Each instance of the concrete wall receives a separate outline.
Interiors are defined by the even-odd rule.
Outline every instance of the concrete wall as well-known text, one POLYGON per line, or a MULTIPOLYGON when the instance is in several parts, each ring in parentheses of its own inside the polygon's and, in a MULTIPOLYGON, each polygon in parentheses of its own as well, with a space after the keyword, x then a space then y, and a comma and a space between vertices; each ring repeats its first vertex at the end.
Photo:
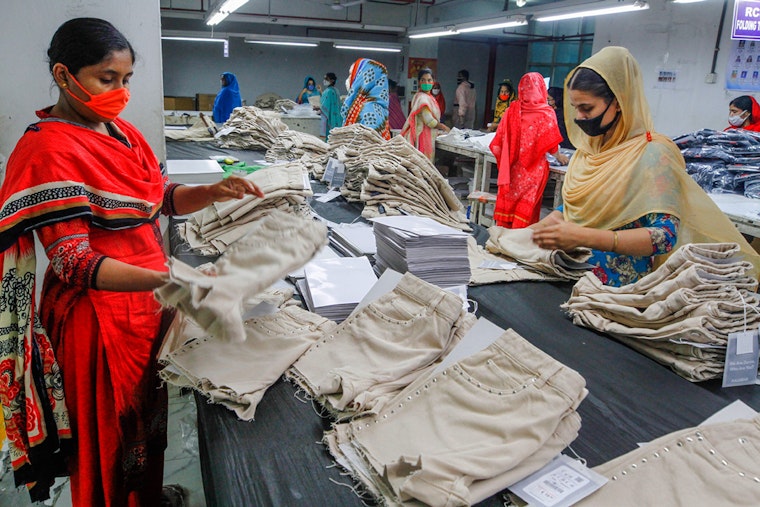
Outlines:
POLYGON ((27 0, 3 2, 0 20, 0 65, 5 79, 0 80, 0 152, 8 156, 28 125, 36 120, 34 111, 54 104, 59 97, 48 69, 46 52, 54 31, 66 20, 77 17, 98 17, 108 20, 123 32, 135 49, 138 56, 135 66, 135 74, 131 82, 131 100, 122 116, 140 128, 161 160, 165 159, 165 146, 163 137, 161 52, 160 43, 160 13, 156 0, 128 0, 103 2, 94 0, 27 0))
POLYGON ((704 79, 711 70, 712 62, 723 2, 716 0, 691 4, 675 4, 661 0, 651 0, 649 11, 599 17, 596 22, 594 53, 606 46, 615 45, 627 47, 637 59, 642 69, 645 90, 657 130, 671 137, 703 128, 721 130, 727 126, 728 104, 732 98, 746 93, 725 90, 725 71, 731 43, 730 32, 733 2, 729 2, 716 66, 717 83, 707 84, 704 79), (657 88, 658 71, 672 68, 677 71, 676 86, 672 89, 657 88))

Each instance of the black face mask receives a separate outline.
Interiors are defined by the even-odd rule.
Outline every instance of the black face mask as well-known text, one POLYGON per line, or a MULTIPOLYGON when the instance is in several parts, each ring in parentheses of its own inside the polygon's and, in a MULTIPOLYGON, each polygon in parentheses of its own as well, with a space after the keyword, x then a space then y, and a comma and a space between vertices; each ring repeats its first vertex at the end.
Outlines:
POLYGON ((605 126, 601 125, 602 120, 610 106, 612 101, 610 101, 604 111, 596 117, 584 119, 574 119, 574 121, 588 136, 593 137, 603 135, 609 131, 611 127, 615 124, 620 114, 620 111, 618 111, 612 121, 605 126))

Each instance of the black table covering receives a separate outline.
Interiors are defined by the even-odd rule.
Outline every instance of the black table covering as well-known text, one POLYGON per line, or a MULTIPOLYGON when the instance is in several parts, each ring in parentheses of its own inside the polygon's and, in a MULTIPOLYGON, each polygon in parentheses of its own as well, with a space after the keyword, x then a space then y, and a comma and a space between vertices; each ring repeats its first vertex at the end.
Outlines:
MULTIPOLYGON (((595 466, 636 448, 638 443, 645 442, 679 429, 695 426, 734 400, 741 400, 760 411, 760 387, 751 386, 722 389, 719 380, 692 384, 657 362, 598 332, 574 325, 559 306, 569 298, 572 283, 516 282, 471 287, 468 296, 478 304, 476 314, 503 328, 512 328, 531 343, 581 374, 586 380, 589 394, 577 409, 583 420, 579 436, 565 453, 585 458, 589 466, 595 466)), ((355 483, 335 466, 325 447, 319 443, 330 422, 319 415, 317 406, 298 397, 294 386, 281 379, 268 390, 256 411, 256 421, 241 422, 233 412, 219 405, 208 404, 202 395, 196 394, 201 465, 207 505, 212 506, 361 506, 363 501, 353 489, 355 483)), ((361 205, 348 203, 341 197, 330 203, 312 203, 315 210, 330 221, 351 222, 359 216, 361 205)), ((210 259, 189 254, 173 232, 171 249, 179 258, 195 265, 210 259)), ((502 506, 501 494, 477 504, 483 506, 502 506)), ((485 229, 475 224, 473 233, 482 245, 487 236, 485 229)), ((315 191, 324 191, 321 185, 315 184, 315 191)))

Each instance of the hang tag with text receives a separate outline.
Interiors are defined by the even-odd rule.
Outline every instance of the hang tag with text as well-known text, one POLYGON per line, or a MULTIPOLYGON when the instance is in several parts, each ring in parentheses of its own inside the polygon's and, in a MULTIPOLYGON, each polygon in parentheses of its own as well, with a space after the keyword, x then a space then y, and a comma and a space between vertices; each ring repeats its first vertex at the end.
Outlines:
POLYGON ((561 454, 541 469, 508 488, 513 493, 533 507, 568 507, 589 495, 601 487, 607 482, 607 478, 588 468, 576 460, 561 454))
POLYGON ((333 157, 328 159, 322 179, 322 181, 326 183, 328 187, 332 187, 331 183, 335 175, 337 169, 339 165, 343 165, 344 164, 337 159, 333 157))
POLYGON ((722 387, 729 387, 755 384, 758 377, 758 359, 760 355, 760 346, 758 342, 758 330, 728 334, 728 338, 722 387))

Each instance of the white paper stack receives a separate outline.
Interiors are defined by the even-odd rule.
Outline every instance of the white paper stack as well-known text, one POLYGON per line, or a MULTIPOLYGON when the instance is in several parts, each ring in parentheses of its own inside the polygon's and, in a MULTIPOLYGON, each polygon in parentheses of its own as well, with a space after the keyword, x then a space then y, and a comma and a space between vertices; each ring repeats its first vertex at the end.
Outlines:
POLYGON ((287 274, 288 277, 291 281, 305 278, 305 269, 308 264, 319 260, 330 259, 336 259, 341 257, 338 253, 328 245, 324 245, 315 255, 310 262, 298 269, 287 274))
POLYGON ((374 232, 372 226, 364 223, 356 223, 352 224, 342 224, 331 229, 329 239, 331 245, 338 251, 345 256, 357 257, 366 256, 373 264, 377 250, 374 232))
POLYGON ((329 319, 340 322, 346 318, 376 282, 377 278, 367 258, 363 257, 346 257, 334 259, 315 259, 305 266, 305 278, 297 283, 299 289, 309 310, 329 319))
POLYGON ((429 218, 408 215, 376 218, 372 219, 377 247, 376 268, 381 274, 387 267, 403 273, 408 271, 428 282, 443 288, 468 284, 470 277, 470 270, 468 256, 467 233, 439 223, 429 218))
POLYGON ((173 183, 192 184, 204 184, 215 183, 223 179, 224 172, 219 163, 214 160, 167 160, 167 173, 170 179, 173 183))

